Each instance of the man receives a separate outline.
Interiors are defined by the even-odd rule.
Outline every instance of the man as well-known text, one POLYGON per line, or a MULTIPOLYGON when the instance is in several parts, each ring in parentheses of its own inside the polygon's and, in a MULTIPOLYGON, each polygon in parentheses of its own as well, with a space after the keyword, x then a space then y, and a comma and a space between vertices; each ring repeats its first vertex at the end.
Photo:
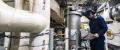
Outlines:
POLYGON ((104 50, 104 43, 105 45, 104 41, 105 39, 104 35, 108 28, 105 22, 105 21, 102 16, 98 15, 95 15, 97 14, 93 11, 91 10, 87 12, 85 13, 87 14, 83 14, 89 19, 90 33, 92 34, 90 34, 86 37, 90 40, 90 44, 91 50, 104 50))

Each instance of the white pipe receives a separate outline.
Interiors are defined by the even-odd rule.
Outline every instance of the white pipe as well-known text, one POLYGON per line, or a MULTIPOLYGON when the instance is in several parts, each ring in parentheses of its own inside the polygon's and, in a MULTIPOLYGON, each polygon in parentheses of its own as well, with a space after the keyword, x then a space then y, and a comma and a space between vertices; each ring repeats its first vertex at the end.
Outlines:
MULTIPOLYGON (((36 13, 41 14, 39 15, 50 16, 50 0, 29 0, 30 2, 30 11, 36 13)), ((37 37, 37 38, 30 39, 31 41, 30 40, 31 46, 34 46, 41 45, 39 44, 42 43, 42 40, 38 40, 42 38, 41 37, 37 37), (39 41, 40 42, 41 43, 37 43, 35 43, 39 41), (34 39, 34 40, 33 41, 33 39, 34 39)), ((30 50, 34 50, 42 48, 42 46, 37 46, 39 47, 31 47, 30 50)), ((46 28, 43 32, 44 33, 44 31, 48 30, 50 25, 49 23, 46 28)), ((47 17, 49 20, 50 22, 50 17, 47 17)), ((45 37, 48 39, 50 37, 45 37)), ((46 35, 42 35, 44 36, 46 35)), ((40 33, 39 32, 39 34, 40 34, 40 33)), ((48 36, 48 35, 47 34, 47 36, 48 36)), ((44 40, 45 40, 45 39, 44 38, 44 40)), ((48 46, 47 45, 47 47, 48 47, 48 46)))
MULTIPOLYGON (((11 7, 7 5, 1 0, 0 1, 0 31, 3 32, 40 32, 48 25, 49 25, 50 20, 49 22, 50 19, 48 18, 51 16, 43 16, 36 13, 31 13, 27 11, 21 10, 16 9, 11 7)), ((48 9, 50 9, 49 7, 48 9)))
MULTIPOLYGON (((20 9, 22 10, 23 8, 23 0, 15 0, 15 8, 20 9)), ((9 38, 5 38, 4 46, 6 47, 10 47, 10 46, 8 46, 10 42, 10 39, 9 38)), ((8 33, 10 34, 10 32, 5 32, 5 34, 9 34, 8 33)), ((21 39, 16 39, 19 41, 20 40, 21 39)), ((19 42, 18 43, 17 45, 19 46, 19 42)), ((8 48, 5 49, 8 50, 8 48)), ((11 48, 12 47, 14 46, 11 46, 11 48)), ((14 40, 13 42, 15 42, 14 40)), ((17 48, 18 48, 18 47, 17 46, 17 48)))
POLYGON ((34 0, 29 0, 29 5, 30 3, 29 8, 30 12, 33 12, 34 0))
POLYGON ((54 50, 54 28, 52 28, 50 29, 49 40, 49 50, 54 50))
MULTIPOLYGON (((19 48, 20 47, 15 47, 14 49, 14 46, 19 46, 20 40, 21 39, 16 39, 10 38, 12 39, 6 38, 5 41, 7 41, 7 39, 11 40, 7 42, 10 43, 8 47, 11 49, 9 50, 18 50, 19 48), (12 46, 10 45, 11 43, 12 45, 12 46), (17 44, 16 42, 17 40, 17 44)), ((15 8, 18 9, 22 10, 23 8, 23 0, 15 0, 15 8)), ((20 32, 15 32, 11 32, 11 36, 15 35, 13 36, 20 36, 20 32), (17 35, 15 34, 17 33, 17 35)))
MULTIPOLYGON (((30 45, 29 40, 29 38, 24 38, 26 39, 20 39, 20 42, 19 47, 20 45, 19 50, 29 50, 29 46, 26 45, 30 45)), ((30 36, 30 33, 22 32, 21 31, 21 36, 30 36)))
POLYGON ((15 8, 17 9, 21 9, 22 11, 23 8, 24 0, 15 0, 15 8))
POLYGON ((33 12, 38 13, 42 15, 49 16, 50 15, 49 11, 50 13, 50 0, 36 0, 32 1, 34 2, 33 6, 34 4, 33 8, 33 12))
MULTIPOLYGON (((18 47, 19 45, 18 50, 29 50, 29 46, 23 46, 25 45, 29 45, 29 39, 16 39, 19 40, 18 47)), ((26 0, 15 0, 15 8, 18 9, 23 10, 24 6, 24 1, 26 0)), ((21 34, 18 36, 29 36, 29 33, 22 32, 18 32, 21 34)), ((13 42, 15 42, 14 40, 13 42)))
MULTIPOLYGON (((5 50, 8 50, 9 45, 10 41, 10 38, 5 37, 4 44, 5 50)), ((5 32, 6 37, 7 36, 10 36, 10 32, 5 32)))
POLYGON ((69 32, 68 28, 65 28, 65 50, 69 50, 69 32))
POLYGON ((105 9, 106 3, 104 3, 99 7, 98 7, 97 11, 99 11, 103 9, 104 7, 105 9))

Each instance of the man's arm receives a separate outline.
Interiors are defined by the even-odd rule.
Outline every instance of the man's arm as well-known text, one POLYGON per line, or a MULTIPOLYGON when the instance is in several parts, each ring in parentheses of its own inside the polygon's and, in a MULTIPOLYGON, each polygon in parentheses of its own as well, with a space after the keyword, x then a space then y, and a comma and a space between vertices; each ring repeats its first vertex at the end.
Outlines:
POLYGON ((101 17, 99 21, 101 21, 99 23, 102 29, 98 32, 99 37, 100 36, 104 36, 104 35, 108 28, 106 22, 105 24, 105 20, 101 17))

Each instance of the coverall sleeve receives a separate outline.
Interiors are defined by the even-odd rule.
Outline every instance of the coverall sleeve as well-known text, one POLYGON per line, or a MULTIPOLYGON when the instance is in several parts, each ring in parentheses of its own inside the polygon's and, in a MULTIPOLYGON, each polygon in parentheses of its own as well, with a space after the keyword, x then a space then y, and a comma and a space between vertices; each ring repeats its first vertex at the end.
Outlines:
POLYGON ((101 21, 99 23, 101 27, 100 31, 98 33, 99 36, 104 36, 104 35, 108 28, 106 22, 105 24, 105 20, 101 17, 99 21, 101 21))
POLYGON ((93 32, 93 29, 90 25, 91 22, 89 22, 90 33, 93 33, 92 30, 93 32))

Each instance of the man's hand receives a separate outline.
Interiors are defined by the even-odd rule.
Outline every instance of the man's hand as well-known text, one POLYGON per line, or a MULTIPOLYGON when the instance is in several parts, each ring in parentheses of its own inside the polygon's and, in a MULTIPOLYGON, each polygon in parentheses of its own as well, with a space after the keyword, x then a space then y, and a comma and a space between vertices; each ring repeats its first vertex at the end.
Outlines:
POLYGON ((81 39, 87 40, 91 40, 99 37, 100 36, 96 33, 94 34, 89 34, 87 35, 83 38, 81 39))
POLYGON ((95 33, 94 35, 97 39, 99 37, 98 33, 95 33))
POLYGON ((97 37, 94 36, 94 34, 89 34, 82 39, 87 40, 91 40, 97 37))

